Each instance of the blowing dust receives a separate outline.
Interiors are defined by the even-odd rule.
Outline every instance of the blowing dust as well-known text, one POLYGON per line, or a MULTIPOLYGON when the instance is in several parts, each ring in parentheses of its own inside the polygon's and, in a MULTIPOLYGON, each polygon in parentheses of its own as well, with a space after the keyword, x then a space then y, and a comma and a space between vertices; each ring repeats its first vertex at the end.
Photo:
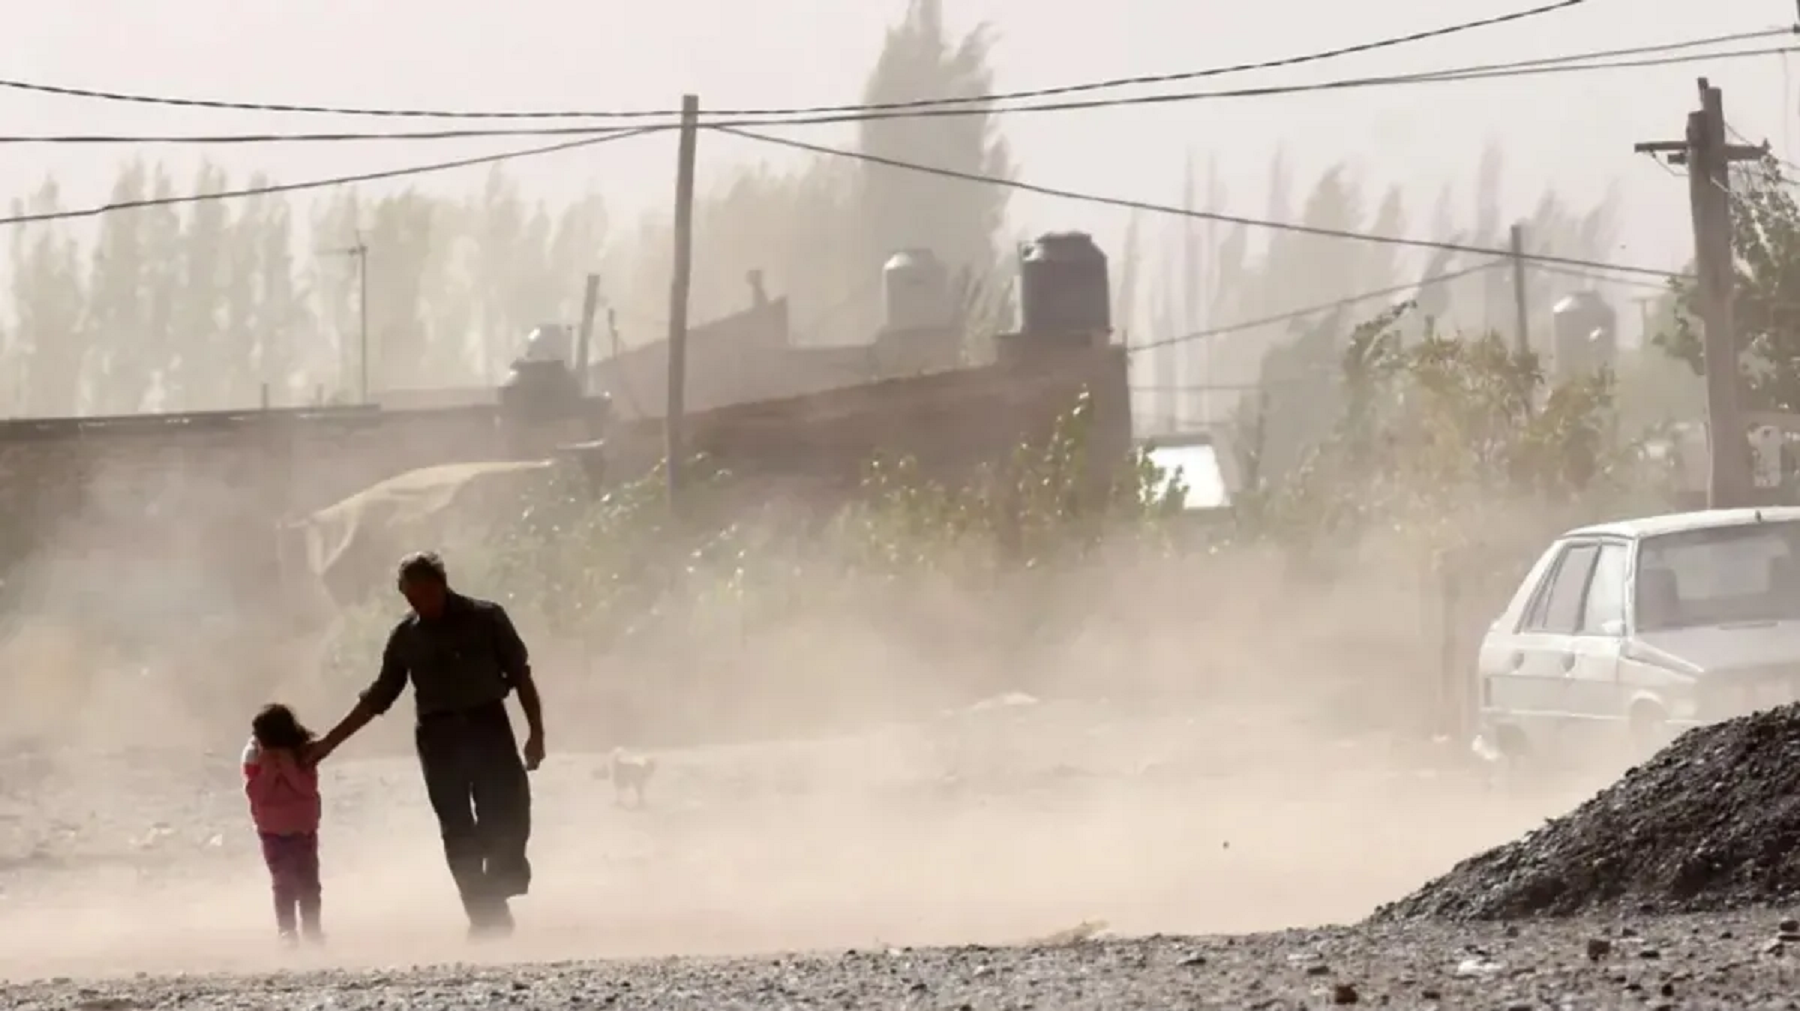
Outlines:
MULTIPOLYGON (((650 654, 575 658, 565 645, 537 640, 551 757, 534 778, 533 892, 517 904, 520 932, 507 943, 470 947, 413 759, 405 703, 326 764, 323 846, 327 947, 300 960, 343 965, 661 955, 1020 941, 1099 921, 1118 933, 1235 932, 1349 921, 1565 807, 1571 796, 1500 797, 1465 767, 1463 742, 1431 742, 1423 731, 1437 676, 1420 624, 1429 596, 1399 546, 1320 574, 1252 553, 1187 562, 1116 562, 1063 581, 1051 613, 1083 612, 1044 646, 966 647, 989 613, 1021 602, 961 595, 920 602, 918 615, 820 615, 713 652, 715 668, 679 673, 650 654), (619 805, 604 770, 616 744, 656 756, 644 806, 619 805)), ((16 625, 0 652, 6 699, 0 767, 0 978, 265 968, 295 964, 276 944, 268 888, 242 798, 237 758, 254 704, 278 693, 318 728, 339 717, 357 686, 311 683, 306 649, 230 652, 177 668, 126 665, 70 627, 46 620, 16 625)))

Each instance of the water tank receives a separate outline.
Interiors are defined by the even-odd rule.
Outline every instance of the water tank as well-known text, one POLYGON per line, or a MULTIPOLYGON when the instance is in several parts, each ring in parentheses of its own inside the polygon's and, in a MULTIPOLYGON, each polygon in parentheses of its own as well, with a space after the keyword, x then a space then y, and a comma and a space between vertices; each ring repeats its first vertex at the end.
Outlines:
POLYGON ((532 329, 526 338, 523 359, 529 362, 561 362, 567 364, 572 362, 574 340, 572 328, 565 324, 550 323, 540 325, 532 329))
POLYGON ((1110 296, 1107 258, 1086 232, 1048 233, 1023 247, 1020 258, 1021 330, 1024 337, 1091 335, 1110 332, 1110 296))
POLYGON ((927 249, 908 249, 895 253, 883 266, 884 309, 882 327, 884 331, 940 329, 950 326, 952 319, 949 272, 933 252, 927 249))
POLYGON ((1553 307, 1553 350, 1552 367, 1555 375, 1564 378, 1592 373, 1600 368, 1615 366, 1617 354, 1617 316, 1610 304, 1595 291, 1580 291, 1561 300, 1553 307))
POLYGON ((511 371, 499 388, 499 401, 503 414, 510 418, 531 422, 555 420, 572 414, 580 408, 582 397, 580 382, 570 363, 573 347, 573 328, 563 324, 543 324, 534 328, 526 337, 522 355, 513 362, 511 371))

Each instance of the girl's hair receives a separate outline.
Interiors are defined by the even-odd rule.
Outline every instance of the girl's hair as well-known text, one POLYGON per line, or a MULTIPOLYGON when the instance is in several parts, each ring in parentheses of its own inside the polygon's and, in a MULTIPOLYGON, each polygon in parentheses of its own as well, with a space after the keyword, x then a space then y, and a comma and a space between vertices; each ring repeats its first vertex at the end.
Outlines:
POLYGON ((263 748, 297 750, 314 741, 314 734, 301 723, 288 706, 279 704, 271 704, 262 708, 252 720, 252 731, 256 742, 263 748))

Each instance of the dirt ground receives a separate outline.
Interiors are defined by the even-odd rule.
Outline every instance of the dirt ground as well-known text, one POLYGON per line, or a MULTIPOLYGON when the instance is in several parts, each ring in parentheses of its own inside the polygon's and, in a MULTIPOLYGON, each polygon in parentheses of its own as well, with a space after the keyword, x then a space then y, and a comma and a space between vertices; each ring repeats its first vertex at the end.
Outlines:
MULTIPOLYGON (((376 966, 464 959, 542 960, 1016 942, 1099 921, 1118 934, 1245 932, 1355 920, 1478 849, 1503 841, 1570 802, 1574 794, 1507 799, 1376 736, 1328 740, 1284 726, 1279 712, 1175 713, 1011 695, 927 719, 832 739, 663 752, 645 810, 616 807, 600 754, 556 754, 536 776, 535 891, 519 903, 520 934, 505 947, 470 951, 414 763, 403 757, 364 757, 354 744, 327 768, 324 852, 331 964, 376 966)), ((15 754, 0 765, 0 978, 272 969, 289 964, 275 946, 266 885, 239 791, 235 740, 220 740, 209 756, 143 749, 15 754)))
MULTIPOLYGON (((1354 968, 1358 987, 1420 1001, 1419 974, 1471 942, 1455 932, 1422 940, 1349 933, 1240 935, 1356 921, 1469 856, 1567 810, 1618 770, 1604 768, 1532 794, 1494 793, 1465 767, 1462 743, 1424 744, 1410 711, 1429 709, 1434 686, 1414 669, 1421 600, 1384 576, 1307 591, 1246 579, 1181 590, 1121 569, 1064 603, 1084 615, 1082 631, 1022 662, 976 662, 989 600, 915 600, 909 637, 822 618, 755 652, 693 684, 614 664, 582 674, 594 686, 633 676, 640 695, 626 722, 657 720, 668 739, 728 733, 737 745, 650 748, 659 765, 645 810, 616 807, 601 745, 618 726, 619 703, 575 691, 567 664, 545 663, 552 757, 535 776, 534 892, 517 903, 518 935, 504 944, 470 947, 406 736, 410 700, 331 759, 323 778, 327 949, 294 955, 276 945, 266 879, 242 798, 238 758, 249 717, 242 700, 189 676, 176 692, 118 675, 80 685, 65 672, 92 667, 65 638, 41 635, 0 667, 17 705, 0 714, 0 974, 0 1007, 452 1006, 499 1001, 519 1006, 1130 1007, 1329 999, 1335 980, 1290 960, 1327 957, 1354 968), (1019 946, 1075 930, 1184 939, 1019 946), (769 952, 866 953, 771 959, 769 952), (1094 598, 1116 603, 1108 615, 1089 614, 1094 598)), ((318 726, 337 716, 354 686, 312 686, 291 700, 318 726)))

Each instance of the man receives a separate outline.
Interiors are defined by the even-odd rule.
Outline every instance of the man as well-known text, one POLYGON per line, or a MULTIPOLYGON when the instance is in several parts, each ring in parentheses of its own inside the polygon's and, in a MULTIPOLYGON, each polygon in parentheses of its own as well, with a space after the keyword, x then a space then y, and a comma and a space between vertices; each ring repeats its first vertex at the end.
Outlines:
POLYGON ((471 937, 504 936, 512 931, 509 898, 526 894, 529 884, 530 789, 527 774, 541 764, 545 749, 541 702, 529 665, 527 649, 501 605, 461 595, 450 589, 444 564, 435 553, 411 553, 399 564, 398 589, 412 609, 390 634, 379 675, 348 714, 310 749, 311 760, 320 761, 396 702, 410 680, 417 708, 416 745, 430 802, 440 824, 446 859, 469 917, 471 937), (505 706, 505 698, 516 689, 529 728, 522 757, 505 706))

